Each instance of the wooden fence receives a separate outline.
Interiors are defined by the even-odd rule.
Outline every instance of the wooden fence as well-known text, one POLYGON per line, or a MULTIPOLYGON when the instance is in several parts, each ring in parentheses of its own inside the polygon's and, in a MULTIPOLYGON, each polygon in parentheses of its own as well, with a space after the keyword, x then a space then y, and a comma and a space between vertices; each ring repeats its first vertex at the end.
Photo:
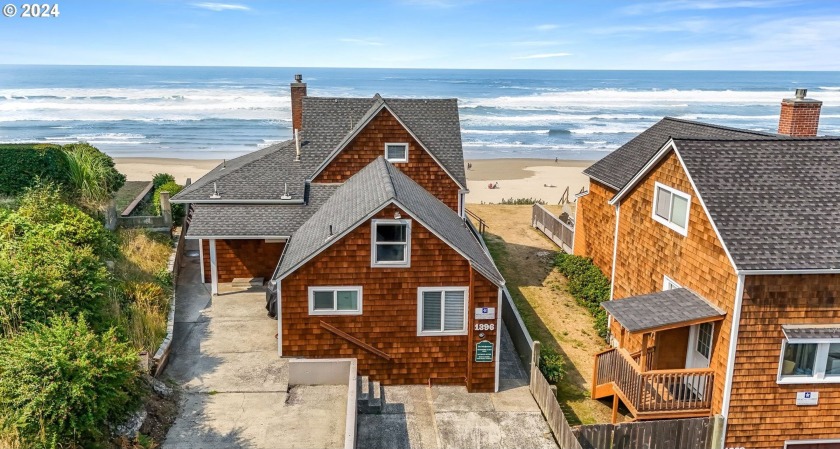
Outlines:
POLYGON ((715 427, 722 425, 722 416, 711 417, 634 422, 618 424, 600 424, 579 426, 574 432, 583 449, 703 449, 715 447, 714 441, 715 427))
POLYGON ((562 221, 543 206, 538 204, 534 204, 532 214, 532 226, 541 231, 565 251, 568 253, 572 253, 574 238, 574 227, 562 221))
POLYGON ((532 349, 530 391, 532 395, 538 404, 555 438, 561 449, 585 449, 579 442, 572 429, 568 423, 557 399, 555 390, 553 390, 548 382, 538 368, 539 355, 540 351, 540 343, 535 341, 532 349))

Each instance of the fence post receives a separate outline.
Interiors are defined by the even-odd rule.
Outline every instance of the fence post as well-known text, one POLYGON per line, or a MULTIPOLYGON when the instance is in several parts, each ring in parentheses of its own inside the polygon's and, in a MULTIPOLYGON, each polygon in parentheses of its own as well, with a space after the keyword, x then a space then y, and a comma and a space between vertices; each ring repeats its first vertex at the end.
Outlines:
POLYGON ((116 230, 118 223, 115 198, 111 198, 105 208, 104 215, 105 222, 104 227, 110 231, 116 230))
POLYGON ((170 200, 170 193, 165 191, 160 191, 160 198, 161 214, 164 219, 165 226, 171 227, 173 222, 170 200))
POLYGON ((540 354, 541 344, 538 340, 534 340, 532 348, 531 367, 532 374, 535 370, 539 371, 539 366, 540 354))
POLYGON ((710 449, 723 449, 725 444, 725 418, 721 415, 715 415, 711 418, 710 426, 712 427, 709 432, 710 440, 706 446, 710 449))

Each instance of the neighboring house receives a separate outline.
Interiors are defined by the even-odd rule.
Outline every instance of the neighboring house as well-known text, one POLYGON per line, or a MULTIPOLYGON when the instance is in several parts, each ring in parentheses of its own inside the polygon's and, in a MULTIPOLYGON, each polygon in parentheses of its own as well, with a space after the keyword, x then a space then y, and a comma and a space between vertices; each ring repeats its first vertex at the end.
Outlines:
POLYGON ((804 90, 783 101, 778 136, 666 118, 585 171, 591 178, 589 194, 579 199, 574 253, 590 256, 612 281, 611 301, 603 304, 609 314, 613 348, 597 356, 593 385, 593 399, 612 396, 624 403, 637 420, 664 419, 722 414, 726 418, 725 447, 819 449, 840 448, 840 262, 840 138, 816 138, 821 102, 805 98, 804 90))
POLYGON ((220 284, 239 279, 265 278, 277 295, 278 347, 281 356, 358 358, 359 372, 385 384, 460 384, 475 392, 497 390, 501 287, 505 282, 464 216, 465 177, 457 100, 442 99, 326 98, 306 97, 306 86, 299 77, 291 86, 293 127, 296 138, 224 163, 174 197, 172 201, 191 204, 190 225, 185 237, 200 240, 202 277, 216 295, 220 284))

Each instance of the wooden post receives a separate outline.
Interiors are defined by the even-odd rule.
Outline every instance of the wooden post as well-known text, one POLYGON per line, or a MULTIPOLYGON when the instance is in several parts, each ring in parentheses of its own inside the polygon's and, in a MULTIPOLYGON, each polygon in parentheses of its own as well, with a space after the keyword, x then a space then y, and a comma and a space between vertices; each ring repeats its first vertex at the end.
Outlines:
POLYGON ((211 293, 213 296, 218 295, 218 269, 217 264, 216 243, 216 239, 210 239, 209 242, 210 257, 211 279, 211 293))
POLYGON ((613 400, 611 418, 611 424, 615 424, 617 423, 617 419, 619 402, 619 398, 618 394, 613 394, 613 400))
POLYGON ((640 358, 640 372, 646 372, 648 353, 647 349, 648 347, 649 333, 644 333, 642 337, 642 342, 640 358))
POLYGON ((622 325, 621 327, 619 345, 619 347, 624 348, 625 342, 625 338, 626 330, 622 325))
POLYGON ((170 200, 170 193, 165 191, 161 191, 159 196, 160 200, 161 214, 167 227, 171 227, 173 223, 172 213, 171 209, 170 200))

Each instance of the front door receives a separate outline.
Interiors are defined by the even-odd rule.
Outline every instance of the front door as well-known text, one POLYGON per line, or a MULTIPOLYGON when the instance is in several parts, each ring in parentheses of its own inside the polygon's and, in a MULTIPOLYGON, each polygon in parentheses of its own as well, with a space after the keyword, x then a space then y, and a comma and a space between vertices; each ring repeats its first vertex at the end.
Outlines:
MULTIPOLYGON (((714 330, 714 323, 703 323, 690 327, 689 338, 686 359, 686 369, 700 369, 709 367, 712 349, 712 342, 714 330)), ((699 399, 703 399, 703 395, 705 391, 705 384, 706 380, 705 376, 686 376, 685 383, 699 399)))

